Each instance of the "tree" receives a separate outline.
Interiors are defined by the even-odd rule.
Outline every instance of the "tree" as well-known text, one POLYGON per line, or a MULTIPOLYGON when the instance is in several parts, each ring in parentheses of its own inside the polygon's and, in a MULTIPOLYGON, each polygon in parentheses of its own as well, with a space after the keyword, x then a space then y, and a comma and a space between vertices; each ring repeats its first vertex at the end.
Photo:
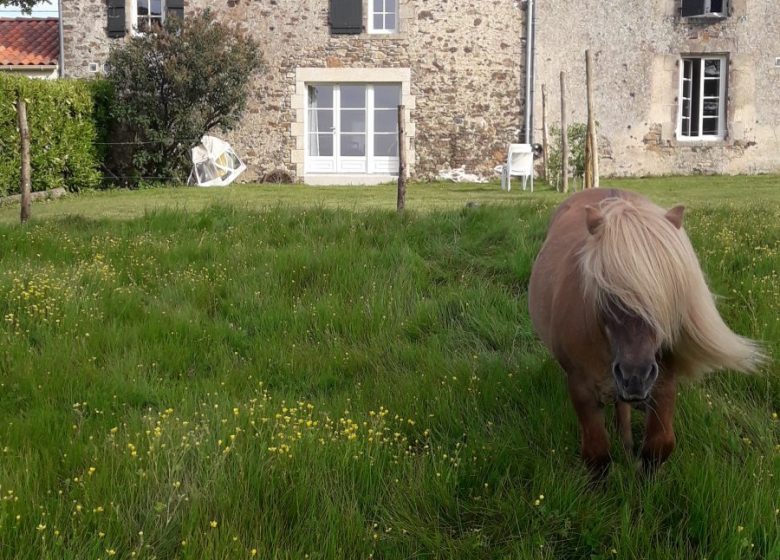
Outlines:
POLYGON ((45 3, 51 3, 47 0, 0 0, 0 6, 12 6, 20 8, 22 12, 26 14, 30 14, 34 6, 38 4, 45 3))
POLYGON ((235 126, 245 108, 252 74, 262 68, 257 44, 251 38, 216 20, 211 12, 207 10, 181 19, 169 16, 162 27, 151 32, 133 36, 110 52, 108 79, 113 85, 115 98, 112 111, 123 136, 132 142, 132 173, 137 177, 149 177, 181 180, 187 165, 189 149, 199 142, 203 135, 214 129, 228 130, 235 126))

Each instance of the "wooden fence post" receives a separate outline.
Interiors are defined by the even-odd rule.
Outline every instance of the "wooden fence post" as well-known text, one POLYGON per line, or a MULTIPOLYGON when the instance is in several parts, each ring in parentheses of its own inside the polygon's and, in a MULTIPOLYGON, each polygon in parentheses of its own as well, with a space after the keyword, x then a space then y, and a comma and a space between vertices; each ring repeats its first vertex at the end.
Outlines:
POLYGON ((586 72, 587 104, 588 118, 587 131, 586 154, 586 172, 587 182, 584 188, 598 188, 600 185, 599 177, 598 154, 598 147, 593 100, 592 77, 592 72, 593 62, 591 52, 589 48, 586 52, 586 72))
POLYGON ((31 176, 30 153, 30 138, 27 118, 26 103, 20 92, 17 97, 16 107, 21 143, 21 183, 20 187, 21 195, 21 213, 20 215, 21 223, 26 223, 30 217, 31 195, 31 176))
POLYGON ((567 128, 568 129, 566 114, 565 83, 565 73, 561 71, 560 76, 561 106, 561 176, 562 184, 561 191, 568 194, 568 166, 569 152, 567 128))
POLYGON ((405 208, 406 180, 407 170, 407 158, 405 140, 405 105, 398 105, 398 141, 399 163, 399 170, 397 194, 397 212, 402 213, 405 208))
POLYGON ((542 144, 543 179, 549 182, 548 177, 548 133, 547 116, 546 93, 546 85, 542 84, 541 88, 542 96, 542 131, 543 133, 542 144))

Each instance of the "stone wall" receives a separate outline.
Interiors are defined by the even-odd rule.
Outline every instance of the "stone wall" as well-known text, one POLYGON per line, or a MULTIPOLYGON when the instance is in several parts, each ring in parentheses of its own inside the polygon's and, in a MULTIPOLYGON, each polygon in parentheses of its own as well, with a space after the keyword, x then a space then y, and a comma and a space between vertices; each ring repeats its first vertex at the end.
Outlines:
MULTIPOLYGON (((654 0, 646 2, 626 2, 622 0, 587 0, 575 3, 568 0, 548 0, 538 4, 536 76, 537 92, 544 83, 548 91, 548 118, 551 123, 560 123, 559 72, 567 73, 568 122, 586 122, 585 51, 589 47, 595 54, 594 96, 601 141, 601 173, 609 175, 640 175, 714 173, 752 173, 780 171, 780 68, 775 67, 775 59, 780 56, 780 4, 775 0, 731 0, 730 16, 723 20, 696 20, 680 17, 680 0, 654 0), (678 141, 676 137, 680 57, 688 55, 719 54, 728 56, 726 135, 723 140, 702 142, 678 141)), ((541 96, 537 95, 535 105, 535 136, 541 140, 541 96)))
POLYGON ((73 77, 88 77, 101 71, 108 57, 110 42, 106 34, 107 16, 107 0, 63 0, 62 5, 63 41, 63 69, 66 76, 73 77), (90 71, 90 63, 94 67, 90 71))
MULTIPOLYGON (((227 136, 250 167, 248 178, 258 177, 274 169, 283 168, 294 174, 300 170, 293 158, 296 150, 294 96, 296 92, 295 74, 297 68, 408 68, 411 72, 411 94, 416 101, 410 115, 413 126, 414 175, 419 178, 433 178, 442 170, 465 166, 467 171, 489 175, 505 157, 507 143, 515 139, 522 122, 522 96, 524 49, 524 9, 511 0, 400 0, 400 33, 388 36, 363 34, 355 36, 331 35, 328 22, 328 0, 189 0, 185 13, 209 7, 224 21, 251 33, 261 44, 266 66, 265 71, 253 78, 251 99, 240 127, 227 136)), ((106 37, 106 0, 72 0, 64 2, 63 16, 65 32, 65 71, 69 76, 87 76, 89 62, 104 63, 111 40, 106 37)))

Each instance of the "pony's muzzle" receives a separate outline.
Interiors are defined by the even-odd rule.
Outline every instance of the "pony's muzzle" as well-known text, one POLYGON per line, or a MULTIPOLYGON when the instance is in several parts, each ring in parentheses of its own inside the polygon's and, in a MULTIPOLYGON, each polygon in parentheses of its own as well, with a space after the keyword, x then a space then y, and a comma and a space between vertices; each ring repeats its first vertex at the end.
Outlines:
POLYGON ((646 400, 649 395, 658 376, 659 369, 657 363, 643 364, 638 365, 622 363, 615 361, 612 366, 612 372, 615 380, 618 396, 622 401, 633 402, 642 401, 646 400))

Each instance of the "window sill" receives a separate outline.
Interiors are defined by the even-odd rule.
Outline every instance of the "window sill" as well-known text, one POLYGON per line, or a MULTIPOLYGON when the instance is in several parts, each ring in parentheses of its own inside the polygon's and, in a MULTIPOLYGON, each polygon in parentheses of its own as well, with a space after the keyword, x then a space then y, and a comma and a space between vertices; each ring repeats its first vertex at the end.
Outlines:
POLYGON ((405 39, 407 34, 398 32, 388 33, 377 33, 368 32, 361 34, 361 38, 368 40, 391 40, 389 41, 405 39))
POLYGON ((733 141, 729 138, 725 137, 715 138, 694 138, 690 139, 682 137, 675 137, 674 144, 679 147, 688 147, 692 148, 699 147, 715 147, 728 146, 733 144, 733 141))
POLYGON ((136 37, 140 37, 153 36, 157 33, 154 31, 141 31, 135 26, 127 32, 125 36, 136 37))
POLYGON ((349 35, 331 34, 331 38, 356 38, 361 40, 382 41, 393 41, 402 40, 407 38, 407 34, 403 32, 386 33, 370 32, 365 31, 355 35, 349 35))

